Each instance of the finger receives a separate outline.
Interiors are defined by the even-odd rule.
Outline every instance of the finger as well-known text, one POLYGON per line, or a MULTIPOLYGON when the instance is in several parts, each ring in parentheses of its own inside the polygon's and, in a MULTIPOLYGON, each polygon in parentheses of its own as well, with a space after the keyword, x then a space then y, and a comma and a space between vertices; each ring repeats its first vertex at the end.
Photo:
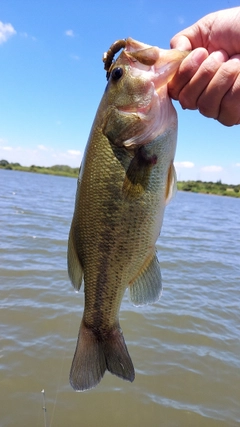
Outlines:
POLYGON ((239 103, 240 97, 240 55, 236 55, 233 59, 238 60, 238 73, 232 86, 228 91, 223 98, 221 103, 220 110, 217 120, 221 123, 226 126, 232 126, 240 123, 240 101, 239 103))
POLYGON ((190 41, 187 36, 177 34, 177 35, 172 38, 170 42, 170 43, 171 48, 173 48, 185 51, 186 50, 192 50, 192 46, 190 41))
POLYGON ((179 101, 183 108, 187 108, 193 110, 198 108, 197 103, 198 99, 222 64, 224 62, 228 60, 228 55, 224 50, 214 52, 207 57, 202 63, 192 78, 188 83, 182 90, 179 95, 179 101))
MULTIPOLYGON (((219 117, 221 108, 222 108, 221 119, 225 119, 224 118, 227 112, 230 120, 236 122, 235 109, 229 107, 229 102, 231 103, 233 98, 231 89, 234 83, 240 72, 240 62, 238 58, 233 58, 223 63, 219 68, 208 85, 199 97, 197 101, 197 106, 201 114, 205 116, 217 119, 219 117), (224 101, 225 94, 226 97, 224 101)), ((240 103, 238 97, 238 105, 240 103)))
POLYGON ((202 63, 208 56, 207 50, 203 48, 198 48, 189 54, 180 65, 180 66, 172 80, 169 83, 168 88, 170 97, 176 100, 179 98, 180 93, 184 87, 194 75, 197 71, 202 63))
POLYGON ((171 48, 175 48, 181 50, 192 50, 199 47, 206 47, 207 49, 208 44, 204 43, 205 40, 204 33, 206 29, 208 33, 208 29, 205 25, 201 25, 201 20, 200 20, 193 25, 176 34, 171 40, 170 43, 171 48))

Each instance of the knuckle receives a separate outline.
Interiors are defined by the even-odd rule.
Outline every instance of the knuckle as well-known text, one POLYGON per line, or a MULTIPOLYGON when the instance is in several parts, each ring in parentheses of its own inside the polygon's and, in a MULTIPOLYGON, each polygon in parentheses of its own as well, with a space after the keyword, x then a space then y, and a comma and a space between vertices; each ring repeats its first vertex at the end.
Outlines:
POLYGON ((219 54, 218 52, 214 52, 206 58, 206 59, 201 65, 201 74, 205 76, 206 77, 211 77, 216 73, 219 68, 223 66, 223 64, 226 64, 226 62, 223 62, 223 58, 220 59, 219 54))
POLYGON ((240 105, 239 101, 240 97, 240 75, 238 81, 235 81, 235 82, 227 92, 223 98, 222 101, 222 106, 224 110, 229 112, 229 115, 233 114, 234 115, 238 114, 240 110, 240 105))
POLYGON ((179 101, 182 107, 182 108, 187 109, 193 110, 197 109, 196 102, 196 101, 188 92, 188 91, 183 89, 180 93, 179 96, 179 101))
POLYGON ((234 82, 237 76, 237 75, 240 71, 238 68, 237 64, 234 64, 229 61, 230 62, 223 63, 220 68, 219 71, 220 76, 219 77, 219 81, 221 84, 228 85, 232 85, 234 82))
POLYGON ((197 102, 197 107, 200 113, 206 117, 211 118, 217 118, 218 114, 218 111, 215 111, 215 108, 208 102, 207 104, 204 99, 204 98, 201 97, 197 102))
POLYGON ((231 127, 236 124, 235 123, 233 120, 231 120, 227 117, 228 118, 224 117, 222 119, 220 115, 219 118, 217 120, 222 124, 227 127, 231 127))
POLYGON ((239 101, 240 97, 240 76, 239 78, 229 90, 222 99, 220 112, 218 118, 219 121, 226 126, 232 126, 238 123, 239 122, 240 112, 240 105, 239 101))

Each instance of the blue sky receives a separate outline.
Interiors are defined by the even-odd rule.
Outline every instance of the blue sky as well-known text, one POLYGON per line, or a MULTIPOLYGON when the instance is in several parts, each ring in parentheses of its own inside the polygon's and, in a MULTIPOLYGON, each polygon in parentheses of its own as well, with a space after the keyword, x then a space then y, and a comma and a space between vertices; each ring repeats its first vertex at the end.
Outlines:
MULTIPOLYGON (((237 0, 208 1, 200 0, 196 1, 124 0, 120 2, 105 0, 1 0, 0 5, 0 158, 28 166, 33 164, 47 166, 58 164, 67 164, 74 167, 79 166, 96 110, 106 85, 105 72, 103 68, 102 55, 115 40, 129 36, 146 43, 168 49, 171 37, 203 16, 213 11, 239 5, 237 0)), ((204 118, 198 111, 183 111, 177 102, 173 102, 178 112, 179 123, 178 144, 175 163, 179 180, 196 179, 226 182, 240 184, 240 126, 228 128, 211 119, 204 118)))

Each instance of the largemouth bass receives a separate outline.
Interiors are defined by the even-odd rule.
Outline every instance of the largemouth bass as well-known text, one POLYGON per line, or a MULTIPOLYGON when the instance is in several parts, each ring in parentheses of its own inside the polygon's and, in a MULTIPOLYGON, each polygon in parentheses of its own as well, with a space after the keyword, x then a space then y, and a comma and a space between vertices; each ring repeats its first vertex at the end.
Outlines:
POLYGON ((85 305, 76 348, 70 374, 70 383, 75 390, 82 391, 92 388, 99 383, 106 370, 126 380, 133 381, 135 376, 134 367, 128 352, 119 323, 119 309, 126 287, 130 289, 130 299, 134 305, 139 306, 157 301, 161 294, 161 275, 155 245, 161 229, 165 206, 174 193, 176 185, 176 177, 173 164, 177 134, 177 115, 167 92, 167 84, 175 73, 180 63, 188 53, 175 50, 165 50, 129 39, 115 42, 104 56, 108 82, 93 124, 82 162, 78 180, 75 208, 69 236, 68 249, 68 273, 74 288, 78 291, 84 279, 85 305), (119 57, 113 62, 114 53, 122 49, 119 57))

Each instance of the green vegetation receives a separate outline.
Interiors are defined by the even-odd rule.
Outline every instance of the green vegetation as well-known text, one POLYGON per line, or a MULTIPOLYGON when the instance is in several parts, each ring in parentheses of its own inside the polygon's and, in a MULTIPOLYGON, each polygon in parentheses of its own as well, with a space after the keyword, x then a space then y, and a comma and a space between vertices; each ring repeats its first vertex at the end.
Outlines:
MULTIPOLYGON (((199 180, 197 181, 178 181, 178 190, 199 193, 220 195, 227 196, 236 197, 240 198, 240 185, 232 185, 224 184, 220 181, 214 182, 204 182, 199 180)), ((22 166, 18 163, 10 163, 6 160, 0 160, 0 169, 11 170, 15 170, 27 172, 31 172, 63 176, 72 177, 76 178, 79 173, 79 168, 72 168, 66 165, 56 165, 49 167, 45 167, 37 166, 33 165, 29 167, 22 166)))
POLYGON ((56 165, 49 167, 44 167, 33 165, 29 166, 31 167, 22 166, 18 163, 10 163, 6 160, 1 160, 0 163, 0 169, 11 170, 15 170, 27 172, 32 172, 44 174, 56 175, 70 177, 77 177, 79 173, 79 168, 71 168, 70 166, 64 165, 56 165))
POLYGON ((228 196, 236 197, 240 197, 240 184, 238 185, 232 185, 224 184, 220 181, 214 182, 204 182, 199 180, 197 181, 186 181, 178 182, 178 189, 182 191, 186 191, 198 193, 210 194, 228 196))

